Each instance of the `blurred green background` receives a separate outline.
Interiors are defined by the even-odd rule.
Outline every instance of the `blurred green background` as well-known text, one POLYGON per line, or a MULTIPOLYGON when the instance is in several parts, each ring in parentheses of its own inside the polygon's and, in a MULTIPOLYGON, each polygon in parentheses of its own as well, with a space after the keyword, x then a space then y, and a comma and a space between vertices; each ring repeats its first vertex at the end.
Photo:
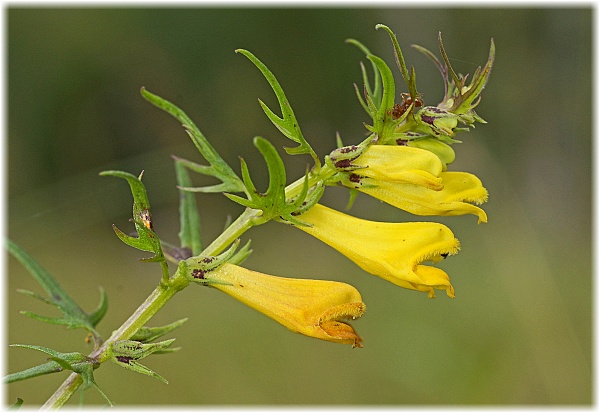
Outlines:
MULTIPOLYGON (((177 194, 171 154, 202 160, 177 121, 140 98, 142 85, 182 107, 236 171, 240 154, 248 161, 256 183, 266 189, 266 168, 251 140, 256 134, 268 138, 279 148, 290 145, 261 112, 257 97, 277 109, 275 96, 258 70, 234 49, 244 47, 259 56, 279 78, 306 136, 321 157, 334 148, 336 130, 348 144, 362 140, 367 116, 356 100, 353 83, 361 84, 359 50, 343 42, 349 36, 360 40, 395 70, 398 93, 405 91, 387 34, 373 28, 380 22, 395 30, 409 65, 416 65, 418 85, 427 104, 438 104, 444 88, 436 67, 409 45, 416 43, 437 52, 437 33, 442 31, 446 49, 457 71, 471 73, 486 61, 491 37, 495 39, 498 57, 477 113, 489 122, 462 136, 453 169, 475 172, 489 189, 488 224, 477 226, 475 216, 443 218, 461 241, 462 252, 439 265, 450 274, 457 295, 453 301, 442 293, 434 300, 370 276, 332 249, 292 227, 271 223, 250 231, 254 253, 245 265, 254 270, 284 276, 343 280, 359 288, 368 307, 367 315, 352 324, 365 339, 365 349, 354 349, 293 334, 266 317, 215 290, 190 286, 157 314, 151 326, 190 317, 174 336, 181 352, 148 359, 144 362, 171 382, 167 385, 109 364, 96 372, 96 381, 116 405, 398 405, 592 404, 592 255, 591 251, 592 49, 592 8, 468 8, 324 9, 269 8, 7 8, 8 100, 7 153, 8 235, 43 264, 88 311, 97 307, 100 284, 108 293, 111 309, 98 328, 107 338, 153 289, 161 273, 156 265, 137 261, 145 255, 120 243, 110 225, 130 229, 131 197, 125 181, 97 176, 104 169, 122 169, 136 174, 144 169, 157 232, 168 241, 178 240, 177 194)), ((46 325, 19 314, 24 309, 54 316, 54 309, 14 291, 20 288, 43 292, 12 257, 7 262, 7 342, 43 345, 61 351, 90 351, 81 332, 46 325)), ((220 195, 199 195, 205 243, 219 234, 228 215, 236 216, 242 209, 220 195)), ((64 372, 8 385, 7 404, 21 396, 29 406, 43 403, 68 375, 64 372)), ((414 218, 361 194, 351 213, 377 220, 401 221, 414 218)), ((5 346, 8 373, 45 362, 44 354, 5 346)), ((287 157, 290 181, 302 175, 309 158, 287 157)), ((348 198, 344 190, 331 188, 322 202, 342 208, 348 198)), ((85 392, 87 403, 103 403, 96 391, 85 392)))

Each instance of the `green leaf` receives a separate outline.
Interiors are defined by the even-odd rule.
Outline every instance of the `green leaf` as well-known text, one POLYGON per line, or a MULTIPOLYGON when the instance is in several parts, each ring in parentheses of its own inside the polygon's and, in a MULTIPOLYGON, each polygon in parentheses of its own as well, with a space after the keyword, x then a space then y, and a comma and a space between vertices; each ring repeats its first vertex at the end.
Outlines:
POLYGON ((397 124, 391 117, 390 112, 394 105, 395 93, 395 84, 392 72, 384 61, 380 58, 370 54, 368 57, 377 67, 381 74, 383 86, 383 94, 381 102, 377 110, 376 115, 373 120, 374 121, 373 128, 381 140, 386 141, 387 138, 388 124, 397 124))
POLYGON ((404 57, 399 44, 396 36, 393 32, 389 27, 382 24, 377 24, 375 29, 384 29, 389 35, 394 47, 394 53, 396 62, 407 85, 410 95, 413 100, 418 96, 416 89, 416 81, 414 73, 414 69, 412 66, 410 76, 405 62, 404 57))
POLYGON ((204 188, 204 192, 242 192, 244 189, 242 182, 236 174, 217 152, 186 113, 172 103, 142 88, 141 91, 142 96, 155 106, 170 114, 180 121, 196 147, 205 159, 210 165, 194 170, 197 172, 207 175, 213 176, 221 180, 223 184, 216 186, 204 188))
POLYGON ((23 404, 23 399, 19 398, 17 398, 17 402, 10 406, 9 406, 8 410, 19 410, 20 408, 23 404))
MULTIPOLYGON (((460 88, 458 97, 454 99, 454 104, 450 110, 454 113, 461 114, 472 112, 472 110, 479 102, 480 95, 489 78, 495 57, 495 45, 492 38, 488 59, 483 69, 478 68, 473 77, 465 93, 460 88)), ((475 120, 481 121, 482 119, 475 115, 475 120)))
POLYGON ((180 229, 179 234, 180 244, 182 248, 189 248, 192 255, 198 255, 202 250, 200 218, 196 201, 194 194, 180 188, 191 186, 191 180, 184 163, 176 159, 175 166, 180 199, 179 207, 180 217, 180 229))
POLYGON ((45 291, 49 298, 46 298, 32 292, 21 290, 21 292, 55 306, 61 311, 63 317, 58 318, 46 317, 34 314, 30 312, 25 312, 24 314, 42 321, 57 324, 62 324, 72 329, 83 328, 90 332, 94 337, 97 344, 100 340, 100 336, 95 327, 103 317, 108 307, 107 296, 101 288, 101 301, 99 306, 95 311, 90 314, 86 313, 62 288, 52 275, 46 270, 34 259, 11 240, 7 240, 6 243, 9 253, 15 257, 22 264, 45 291))
POLYGON ((250 240, 241 248, 230 258, 228 260, 229 263, 237 265, 241 265, 251 254, 254 251, 250 249, 251 240, 250 242, 250 240))
POLYGON ((36 350, 50 355, 51 362, 17 373, 10 375, 4 379, 8 382, 17 381, 63 370, 70 370, 80 375, 83 382, 82 391, 92 386, 96 388, 110 406, 113 405, 95 382, 93 374, 94 368, 99 366, 98 360, 86 356, 78 352, 63 353, 46 347, 32 345, 14 344, 10 347, 21 347, 36 350))
MULTIPOLYGON (((381 100, 382 87, 381 83, 380 74, 375 64, 371 61, 372 68, 374 73, 374 89, 370 88, 370 83, 368 79, 364 65, 362 63, 360 64, 363 81, 366 92, 379 104, 381 100)), ((371 53, 368 48, 358 41, 354 39, 346 39, 346 43, 352 44, 359 48, 366 56, 370 55, 371 53)), ((359 101, 365 106, 359 93, 359 101)), ((357 92, 358 94, 358 89, 355 85, 357 92)))
POLYGON ((207 279, 204 277, 209 273, 217 269, 228 262, 238 263, 250 254, 248 242, 236 255, 236 251, 240 243, 240 239, 236 239, 226 251, 218 255, 208 255, 202 254, 195 257, 191 257, 186 260, 179 263, 177 271, 185 278, 190 281, 205 285, 209 285, 213 283, 223 284, 223 282, 207 279))
POLYGON ((138 330, 131 338, 131 340, 140 342, 145 343, 150 342, 169 333, 175 329, 179 327, 189 319, 185 318, 164 326, 156 327, 143 327, 138 330))
POLYGON ((286 174, 283 162, 273 145, 264 138, 256 137, 254 143, 261 153, 266 161, 269 174, 269 186, 265 193, 258 192, 251 181, 246 164, 242 159, 242 173, 250 195, 248 199, 244 199, 231 194, 224 194, 230 199, 249 208, 262 211, 262 215, 252 220, 252 225, 259 225, 273 219, 285 223, 291 223, 295 225, 307 225, 294 217, 301 211, 305 210, 307 204, 313 206, 323 194, 321 184, 309 192, 308 183, 308 169, 300 194, 289 201, 286 197, 286 174))
POLYGON ((176 339, 172 339, 156 343, 142 343, 138 341, 130 340, 121 340, 112 343, 110 348, 111 356, 111 361, 122 367, 132 371, 153 377, 167 384, 167 380, 147 367, 136 361, 146 357, 154 353, 167 352, 168 348, 176 339))
POLYGON ((275 93, 279 103, 282 114, 281 118, 274 113, 260 98, 259 102, 264 112, 271 121, 280 131, 285 136, 291 140, 299 144, 296 148, 284 148, 288 154, 311 154, 317 168, 320 167, 320 160, 312 148, 303 136, 296 118, 289 102, 284 92, 279 83, 271 71, 257 58, 249 51, 242 49, 237 49, 235 53, 241 53, 254 63, 264 76, 275 93))
POLYGON ((60 364, 54 361, 51 361, 19 372, 8 374, 4 379, 5 383, 10 383, 44 375, 58 372, 63 371, 63 369, 60 364))
POLYGON ((104 289, 100 287, 101 300, 96 310, 89 314, 89 319, 93 326, 98 324, 102 319, 105 315, 108 309, 108 298, 104 289))
POLYGON ((283 162, 273 145, 265 139, 257 136, 254 140, 254 144, 263 156, 267 165, 269 176, 269 185, 266 193, 260 193, 256 188, 252 181, 245 161, 241 158, 241 165, 243 181, 246 187, 246 191, 249 195, 248 199, 244 199, 231 194, 224 194, 229 198, 234 201, 249 208, 262 210, 263 214, 260 220, 256 224, 266 222, 280 215, 282 211, 286 206, 285 199, 285 190, 286 176, 285 167, 283 162))
POLYGON ((438 32, 438 39, 440 47, 440 51, 442 55, 442 57, 446 65, 446 68, 453 80, 455 85, 458 86, 461 84, 459 77, 454 70, 451 65, 449 59, 443 46, 441 34, 441 32, 438 32))
POLYGON ((126 172, 110 170, 101 172, 100 176, 111 176, 125 179, 129 185, 134 199, 133 206, 133 221, 138 237, 133 237, 126 234, 113 225, 113 228, 117 236, 126 244, 140 250, 154 253, 154 256, 141 260, 151 262, 160 262, 163 273, 163 281, 169 278, 169 272, 165 257, 162 248, 160 239, 153 229, 153 223, 150 211, 150 205, 145 187, 141 180, 143 175, 143 171, 138 177, 126 172))

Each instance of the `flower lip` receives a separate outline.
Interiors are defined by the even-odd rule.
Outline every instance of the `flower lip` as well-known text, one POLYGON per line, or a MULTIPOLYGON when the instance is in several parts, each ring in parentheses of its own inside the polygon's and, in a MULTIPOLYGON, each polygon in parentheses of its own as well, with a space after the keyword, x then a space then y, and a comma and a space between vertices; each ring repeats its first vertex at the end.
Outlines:
POLYGON ((450 216, 472 214, 478 216, 478 223, 487 223, 487 216, 484 210, 476 206, 488 201, 488 192, 482 185, 481 181, 474 175, 466 172, 442 172, 439 176, 442 182, 443 188, 436 191, 425 187, 399 182, 377 181, 373 179, 364 179, 364 185, 357 188, 363 192, 398 208, 417 215, 429 216, 433 215, 450 216))

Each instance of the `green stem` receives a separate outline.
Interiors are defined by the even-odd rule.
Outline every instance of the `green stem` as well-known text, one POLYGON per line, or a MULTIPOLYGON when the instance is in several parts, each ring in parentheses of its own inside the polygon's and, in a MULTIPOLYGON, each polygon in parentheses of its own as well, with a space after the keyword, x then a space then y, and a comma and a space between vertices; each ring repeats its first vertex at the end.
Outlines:
POLYGON ((227 229, 208 246, 203 250, 202 255, 213 256, 218 254, 226 249, 227 247, 244 233, 252 227, 256 225, 256 220, 261 216, 261 211, 253 209, 247 208, 227 229))
MULTIPOLYGON (((110 344, 116 341, 129 339, 142 327, 179 291, 187 286, 190 282, 182 275, 177 272, 165 282, 158 285, 152 293, 124 323, 119 329, 115 330, 109 339, 104 342, 102 346, 92 353, 89 357, 94 357, 101 363, 107 360, 109 356, 107 349, 110 344)), ((247 208, 230 226, 203 251, 203 255, 216 255, 223 251, 233 242, 253 226, 261 224, 261 211, 247 208)), ((63 406, 77 390, 82 383, 81 377, 77 373, 72 373, 46 402, 41 409, 46 410, 54 410, 63 406)), ((323 165, 316 174, 309 174, 308 183, 311 187, 333 175, 336 171, 327 165, 323 165)), ((286 187, 286 197, 291 198, 298 195, 301 191, 304 184, 304 176, 286 187)))
MULTIPOLYGON (((309 173, 308 180, 308 184, 309 188, 313 187, 320 181, 324 181, 333 176, 337 171, 329 165, 326 164, 319 168, 317 173, 309 173)), ((304 183, 304 177, 302 177, 287 186, 285 191, 286 193, 286 198, 290 199, 298 195, 302 190, 304 183)))
MULTIPOLYGON (((109 357, 107 349, 109 345, 115 341, 129 339, 142 327, 179 291, 187 286, 189 282, 183 275, 176 272, 166 285, 159 284, 151 294, 123 324, 119 329, 114 331, 110 338, 98 349, 88 356, 95 358, 100 362, 106 361, 109 357)), ((41 409, 44 410, 53 410, 62 407, 76 391, 82 383, 81 377, 77 374, 73 373, 67 379, 46 402, 41 409)))

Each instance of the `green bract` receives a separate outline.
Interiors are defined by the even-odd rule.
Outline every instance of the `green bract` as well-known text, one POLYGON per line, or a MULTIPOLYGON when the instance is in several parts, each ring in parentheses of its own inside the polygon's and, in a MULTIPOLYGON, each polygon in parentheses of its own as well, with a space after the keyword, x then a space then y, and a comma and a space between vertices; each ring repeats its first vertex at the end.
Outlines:
POLYGON ((307 199, 308 193, 308 173, 305 177, 300 194, 293 201, 288 201, 286 197, 286 175, 284 163, 272 144, 264 138, 256 137, 254 143, 266 161, 269 174, 269 185, 266 192, 262 193, 257 190, 251 179, 246 162, 241 157, 242 178, 248 194, 248 200, 232 194, 224 194, 230 199, 248 208, 262 211, 261 215, 253 220, 254 224, 258 225, 274 219, 302 225, 293 215, 297 211, 305 206, 303 202, 308 201, 312 204, 317 202, 320 196, 318 192, 311 193, 311 197, 307 199))
POLYGON ((110 359, 116 364, 126 369, 153 377, 167 384, 167 380, 147 367, 139 363, 138 360, 142 359, 154 353, 161 353, 175 351, 179 349, 171 349, 167 348, 176 340, 174 339, 168 340, 156 343, 144 343, 132 340, 121 340, 113 342, 109 348, 110 359))
POLYGON ((261 61, 248 51, 243 49, 237 49, 235 53, 241 53, 253 62, 265 77, 275 93, 279 103, 282 114, 281 118, 276 115, 260 98, 259 102, 264 112, 274 125, 289 139, 299 144, 296 148, 286 148, 287 153, 292 154, 310 154, 314 160, 317 170, 320 166, 320 160, 312 148, 303 136, 293 111, 289 102, 279 83, 273 74, 261 61))

